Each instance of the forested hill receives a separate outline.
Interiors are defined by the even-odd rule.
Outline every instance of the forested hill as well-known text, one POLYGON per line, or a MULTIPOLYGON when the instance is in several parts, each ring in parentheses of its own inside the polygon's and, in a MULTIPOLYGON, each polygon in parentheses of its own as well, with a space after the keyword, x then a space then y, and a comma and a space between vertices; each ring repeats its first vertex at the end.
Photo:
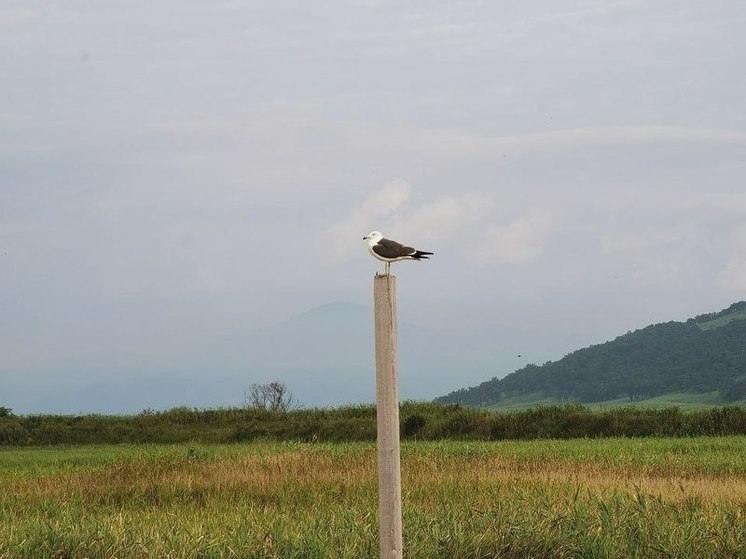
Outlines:
POLYGON ((442 402, 478 406, 489 406, 517 396, 535 395, 537 400, 551 398, 589 403, 625 398, 632 400, 645 399, 675 392, 701 393, 719 391, 719 398, 724 404, 746 398, 746 301, 741 301, 720 312, 701 315, 683 322, 670 322, 653 325, 621 336, 612 341, 578 350, 555 362, 549 362, 541 366, 529 365, 500 379, 494 378, 475 387, 458 390, 436 400, 442 402))

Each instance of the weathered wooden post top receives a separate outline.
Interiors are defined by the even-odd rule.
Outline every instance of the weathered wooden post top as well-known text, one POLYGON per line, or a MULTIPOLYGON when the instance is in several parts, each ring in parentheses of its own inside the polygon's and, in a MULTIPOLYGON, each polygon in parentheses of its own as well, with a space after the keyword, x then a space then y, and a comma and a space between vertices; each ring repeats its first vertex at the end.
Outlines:
POLYGON ((401 493, 399 412, 397 342, 396 277, 390 274, 390 264, 395 261, 427 259, 431 252, 419 251, 384 238, 380 232, 374 231, 365 237, 372 255, 385 263, 384 275, 375 274, 374 285, 376 387, 378 476, 379 498, 380 548, 380 559, 401 559, 403 551, 401 493))

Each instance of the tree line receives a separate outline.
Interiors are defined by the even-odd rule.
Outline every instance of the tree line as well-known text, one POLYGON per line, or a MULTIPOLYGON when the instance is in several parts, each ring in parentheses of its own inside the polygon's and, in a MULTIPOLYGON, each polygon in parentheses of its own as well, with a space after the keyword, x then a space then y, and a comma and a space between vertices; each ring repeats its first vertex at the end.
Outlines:
MULTIPOLYGON (((42 415, 17 416, 8 409, 0 417, 0 445, 17 446, 72 444, 175 443, 226 443, 265 440, 329 442, 375 441, 376 436, 375 407, 371 404, 327 409, 295 409, 288 411, 253 408, 200 409, 181 407, 163 411, 146 410, 136 415, 86 415, 76 416, 42 415)), ((507 413, 496 413, 450 404, 403 402, 400 409, 402 440, 470 439, 479 440, 533 439, 565 439, 569 438, 729 435, 746 435, 746 407, 729 406, 689 412, 674 408, 661 409, 619 408, 597 412, 581 405, 549 406, 507 413)))

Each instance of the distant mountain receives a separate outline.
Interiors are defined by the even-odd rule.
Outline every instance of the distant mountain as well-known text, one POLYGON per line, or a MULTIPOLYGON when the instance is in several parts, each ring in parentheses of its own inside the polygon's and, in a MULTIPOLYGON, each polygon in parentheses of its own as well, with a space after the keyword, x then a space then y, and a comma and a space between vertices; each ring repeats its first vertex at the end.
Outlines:
MULTIPOLYGON (((251 382, 265 383, 276 379, 286 383, 303 406, 335 406, 352 403, 371 402, 375 401, 374 318, 372 307, 348 302, 331 302, 313 308, 288 320, 259 331, 240 332, 206 350, 201 350, 198 358, 203 370, 214 369, 217 363, 231 363, 213 377, 244 391, 251 382)), ((505 330, 472 332, 465 328, 457 332, 414 322, 401 312, 398 319, 399 392, 401 399, 431 399, 451 388, 455 371, 464 378, 477 379, 496 363, 494 345, 490 343, 496 337, 509 338, 505 330)))
POLYGON ((717 404, 746 399, 746 301, 741 301, 722 311, 698 316, 683 322, 670 322, 653 325, 621 336, 612 341, 578 350, 555 362, 548 362, 540 366, 530 364, 500 379, 494 378, 477 386, 452 392, 436 400, 442 402, 487 407, 518 400, 524 403, 547 401, 570 401, 588 403, 625 399, 630 402, 675 393, 700 394, 715 393, 717 404))
MULTIPOLYGON (((324 407, 375 401, 374 327, 373 308, 349 302, 329 302, 262 329, 244 328, 207 336, 198 343, 156 354, 108 353, 59 364, 59 374, 50 374, 44 369, 5 373, 0 367, 0 406, 10 407, 17 413, 136 413, 144 409, 164 409, 176 406, 213 407, 242 405, 246 391, 252 383, 284 382, 303 406, 324 407)), ((455 378, 474 382, 494 367, 509 370, 518 362, 506 348, 518 346, 531 334, 500 324, 485 328, 472 328, 462 325, 456 330, 449 326, 439 327, 419 323, 400 308, 399 319, 399 390, 401 399, 431 399, 453 388, 455 378)))

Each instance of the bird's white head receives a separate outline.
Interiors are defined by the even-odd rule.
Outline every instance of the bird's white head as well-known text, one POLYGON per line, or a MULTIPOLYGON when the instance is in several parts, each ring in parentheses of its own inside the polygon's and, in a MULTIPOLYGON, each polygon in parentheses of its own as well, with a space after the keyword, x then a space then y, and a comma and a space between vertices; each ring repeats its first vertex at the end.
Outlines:
POLYGON ((383 235, 378 231, 372 231, 362 239, 367 240, 368 240, 374 243, 376 243, 382 239, 383 235))

